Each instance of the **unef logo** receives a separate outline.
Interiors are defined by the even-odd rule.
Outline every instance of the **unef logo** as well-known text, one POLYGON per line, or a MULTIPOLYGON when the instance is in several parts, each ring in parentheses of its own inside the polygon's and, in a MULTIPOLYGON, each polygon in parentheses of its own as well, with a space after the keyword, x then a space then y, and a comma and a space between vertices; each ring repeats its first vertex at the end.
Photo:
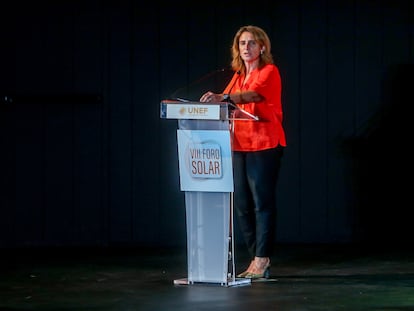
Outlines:
POLYGON ((181 115, 200 116, 204 116, 208 114, 208 108, 206 107, 188 106, 184 106, 180 108, 179 112, 181 115))
POLYGON ((217 179, 222 177, 223 172, 222 163, 222 155, 220 146, 218 143, 210 142, 203 143, 189 143, 186 154, 187 161, 190 175, 195 178, 213 178, 217 179))

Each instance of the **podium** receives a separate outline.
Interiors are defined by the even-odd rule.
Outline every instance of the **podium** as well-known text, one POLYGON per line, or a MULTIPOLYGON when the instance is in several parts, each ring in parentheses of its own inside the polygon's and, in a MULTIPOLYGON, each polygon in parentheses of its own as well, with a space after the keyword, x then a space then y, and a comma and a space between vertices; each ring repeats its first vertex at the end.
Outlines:
POLYGON ((165 119, 178 119, 177 139, 181 190, 185 192, 185 202, 186 214, 188 275, 184 278, 174 280, 174 285, 216 284, 222 286, 238 286, 251 284, 251 280, 244 278, 236 278, 233 230, 233 177, 231 143, 232 139, 232 121, 236 119, 245 120, 251 122, 259 119, 230 103, 206 103, 186 101, 162 100, 160 106, 160 118, 165 119))

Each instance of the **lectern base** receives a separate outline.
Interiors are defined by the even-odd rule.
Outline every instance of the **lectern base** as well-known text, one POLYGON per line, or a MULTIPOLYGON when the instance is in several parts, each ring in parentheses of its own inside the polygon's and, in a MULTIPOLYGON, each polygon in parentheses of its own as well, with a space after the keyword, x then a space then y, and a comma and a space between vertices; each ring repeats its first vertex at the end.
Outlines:
POLYGON ((250 285, 251 283, 251 279, 246 278, 242 278, 230 279, 226 282, 222 283, 202 282, 191 282, 186 278, 181 278, 183 279, 178 279, 174 280, 174 285, 205 285, 229 287, 234 286, 239 286, 250 285))

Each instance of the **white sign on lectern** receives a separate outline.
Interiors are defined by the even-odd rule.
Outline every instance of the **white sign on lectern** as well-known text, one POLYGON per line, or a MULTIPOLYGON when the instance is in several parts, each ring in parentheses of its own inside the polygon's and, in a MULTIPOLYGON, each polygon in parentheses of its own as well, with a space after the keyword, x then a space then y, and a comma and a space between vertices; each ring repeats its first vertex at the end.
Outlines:
POLYGON ((181 189, 183 191, 227 192, 233 192, 232 158, 230 140, 230 134, 228 131, 216 130, 177 130, 178 151, 181 189))

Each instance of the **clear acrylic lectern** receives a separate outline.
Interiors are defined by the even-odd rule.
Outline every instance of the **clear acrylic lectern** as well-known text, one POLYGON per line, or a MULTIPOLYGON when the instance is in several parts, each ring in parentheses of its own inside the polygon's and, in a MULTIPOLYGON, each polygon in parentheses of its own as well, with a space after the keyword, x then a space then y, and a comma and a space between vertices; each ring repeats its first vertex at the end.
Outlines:
POLYGON ((230 286, 251 284, 251 280, 244 278, 236 278, 235 271, 233 227, 233 177, 231 148, 232 132, 232 120, 237 119, 245 120, 251 122, 259 119, 229 103, 214 103, 188 102, 169 100, 162 100, 160 110, 160 117, 164 119, 178 119, 177 137, 181 190, 185 192, 187 243, 188 277, 174 280, 175 285, 186 285, 202 283, 218 284, 222 286, 230 286))

